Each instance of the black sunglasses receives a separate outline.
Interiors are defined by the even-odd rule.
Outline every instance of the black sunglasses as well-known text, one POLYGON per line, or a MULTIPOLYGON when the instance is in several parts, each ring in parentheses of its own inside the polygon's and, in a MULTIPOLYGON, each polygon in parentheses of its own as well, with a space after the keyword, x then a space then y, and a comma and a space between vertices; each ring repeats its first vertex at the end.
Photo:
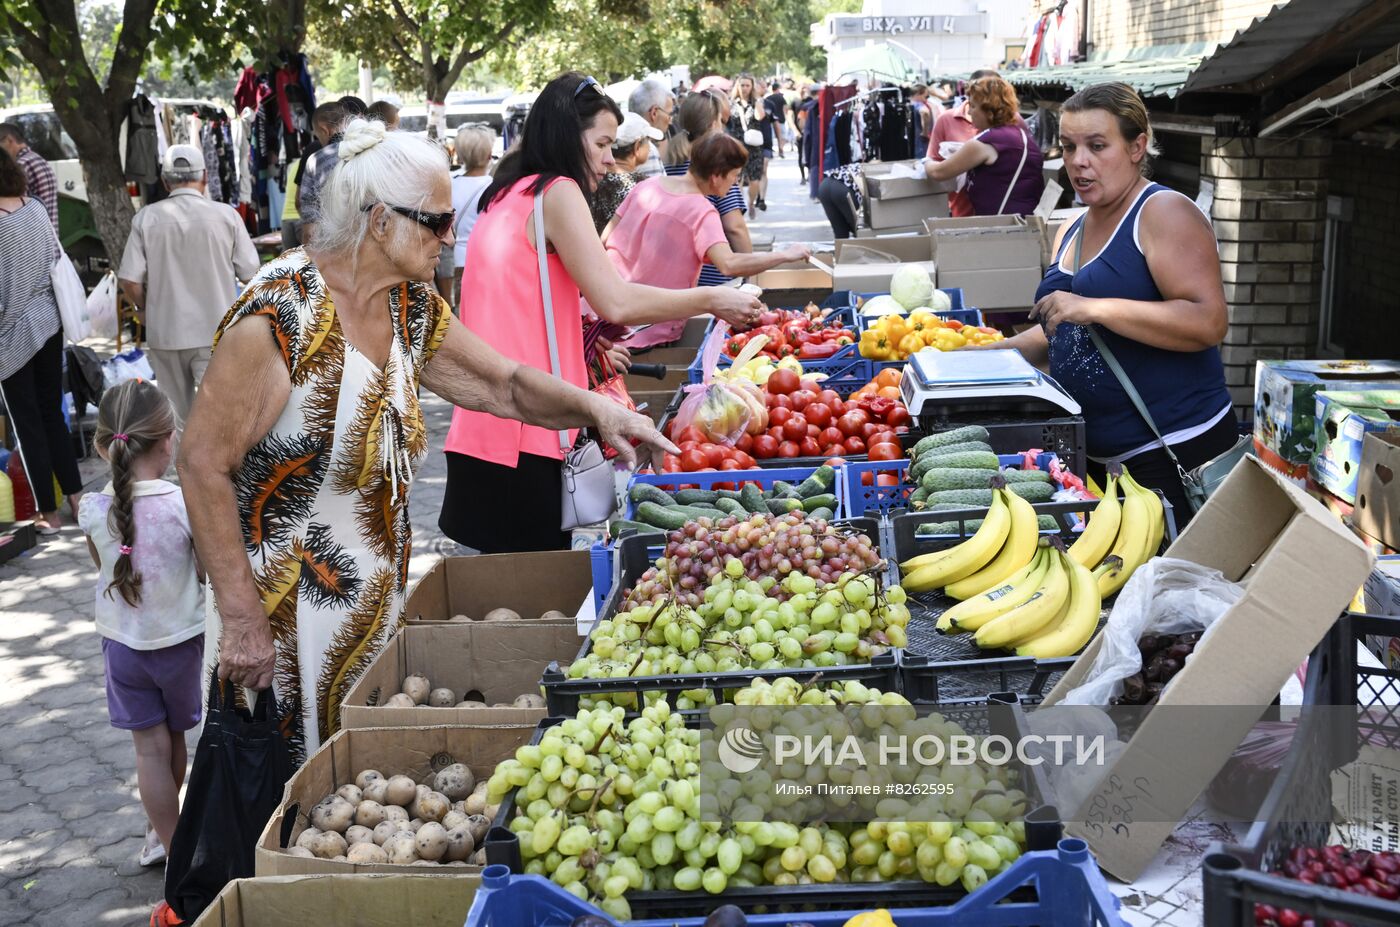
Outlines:
MULTIPOLYGON (((412 220, 428 229, 439 239, 444 239, 450 231, 454 228, 456 215, 455 209, 445 213, 430 213, 390 204, 383 204, 389 209, 412 220)), ((365 207, 364 211, 368 212, 372 209, 374 204, 365 207)))
POLYGON ((594 77, 585 77, 580 83, 574 92, 573 96, 576 97, 587 88, 591 86, 600 94, 603 92, 601 85, 594 77))

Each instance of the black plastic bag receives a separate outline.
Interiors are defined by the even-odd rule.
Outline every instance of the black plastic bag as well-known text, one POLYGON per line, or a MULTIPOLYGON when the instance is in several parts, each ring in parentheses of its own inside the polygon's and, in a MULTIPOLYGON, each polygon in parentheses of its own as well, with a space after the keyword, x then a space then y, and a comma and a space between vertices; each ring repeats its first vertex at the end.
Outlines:
POLYGON ((252 714, 236 705, 232 682, 221 685, 217 677, 211 679, 207 714, 166 866, 165 901, 186 924, 196 919, 230 880, 254 876, 254 849, 259 836, 282 799, 285 785, 293 771, 291 756, 281 731, 270 689, 259 694, 252 714))

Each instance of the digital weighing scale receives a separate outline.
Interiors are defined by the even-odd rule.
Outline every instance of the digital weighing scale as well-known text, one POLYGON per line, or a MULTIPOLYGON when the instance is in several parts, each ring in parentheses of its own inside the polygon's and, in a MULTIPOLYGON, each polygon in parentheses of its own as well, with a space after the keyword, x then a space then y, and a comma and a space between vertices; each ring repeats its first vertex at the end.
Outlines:
POLYGON ((900 387, 917 433, 930 434, 970 424, 980 424, 988 430, 988 441, 996 453, 1018 453, 1035 448, 1055 452, 1066 466, 1082 475, 1085 465, 1085 428, 1080 405, 1052 378, 1035 368, 1015 349, 956 351, 923 350, 910 356, 900 387))
POLYGON ((915 420, 943 417, 950 413, 982 412, 1039 414, 1052 416, 1079 415, 1082 408, 1053 379, 1033 366, 1015 349, 1000 350, 952 351, 924 350, 910 356, 901 385, 902 397, 915 420))

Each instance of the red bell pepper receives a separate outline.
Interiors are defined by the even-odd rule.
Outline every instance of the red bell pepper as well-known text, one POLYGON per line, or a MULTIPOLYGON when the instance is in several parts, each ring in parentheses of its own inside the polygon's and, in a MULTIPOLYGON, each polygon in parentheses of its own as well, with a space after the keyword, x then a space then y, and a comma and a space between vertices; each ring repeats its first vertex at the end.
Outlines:
POLYGON ((826 359, 835 354, 841 347, 835 343, 830 341, 820 342, 812 341, 802 345, 799 351, 799 359, 826 359))

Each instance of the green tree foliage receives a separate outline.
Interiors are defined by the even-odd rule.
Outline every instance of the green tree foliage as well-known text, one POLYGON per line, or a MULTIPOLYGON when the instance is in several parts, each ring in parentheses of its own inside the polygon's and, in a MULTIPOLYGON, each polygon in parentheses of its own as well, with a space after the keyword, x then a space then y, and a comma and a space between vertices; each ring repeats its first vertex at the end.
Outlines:
POLYGON ((0 80, 25 64, 36 73, 55 112, 77 148, 85 172, 88 198, 95 224, 111 259, 119 259, 129 232, 133 208, 125 186, 117 138, 137 81, 151 60, 176 62, 190 74, 209 75, 231 68, 238 56, 250 52, 257 61, 271 61, 277 53, 298 51, 305 34, 305 0, 242 0, 236 3, 201 0, 123 0, 115 19, 97 9, 81 9, 77 0, 0 0, 0 80))
POLYGON ((528 39, 551 12, 551 0, 396 0, 338 0, 317 8, 314 20, 318 38, 330 47, 363 56, 390 69, 400 87, 419 87, 429 100, 442 101, 469 65, 506 46, 528 39))

